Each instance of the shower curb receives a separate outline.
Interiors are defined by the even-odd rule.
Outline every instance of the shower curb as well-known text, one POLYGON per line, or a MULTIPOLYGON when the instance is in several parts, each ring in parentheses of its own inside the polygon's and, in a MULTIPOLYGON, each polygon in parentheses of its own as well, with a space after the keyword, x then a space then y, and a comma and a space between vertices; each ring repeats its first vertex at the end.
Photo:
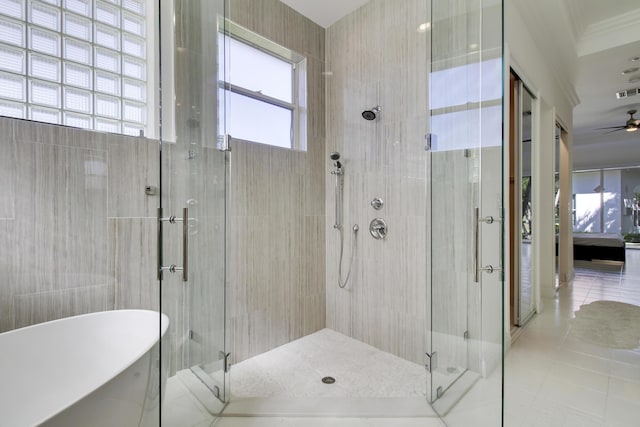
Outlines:
POLYGON ((438 416, 423 397, 383 398, 361 398, 325 397, 323 398, 245 398, 231 401, 226 407, 221 415, 223 417, 322 417, 373 418, 430 418, 438 416))

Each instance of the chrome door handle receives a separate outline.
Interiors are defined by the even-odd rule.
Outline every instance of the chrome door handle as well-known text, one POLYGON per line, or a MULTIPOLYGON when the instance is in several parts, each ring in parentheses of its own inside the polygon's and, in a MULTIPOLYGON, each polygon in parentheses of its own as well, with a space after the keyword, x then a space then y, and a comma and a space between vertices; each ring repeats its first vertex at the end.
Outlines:
MULTIPOLYGON (((492 216, 487 216, 478 220, 481 222, 483 222, 488 224, 492 224, 495 222, 501 223, 499 222, 503 221, 499 218, 495 218, 492 216)), ((476 209, 478 209, 477 207, 476 209)))
POLYGON ((492 265, 488 265, 483 267, 478 268, 479 271, 483 271, 489 273, 487 274, 491 274, 496 271, 501 271, 503 270, 502 267, 493 267, 492 265))
MULTIPOLYGON (((158 219, 160 223, 167 222, 171 224, 182 223, 182 267, 173 264, 166 266, 159 265, 159 269, 158 268, 160 279, 164 271, 168 271, 172 273, 178 272, 182 272, 182 278, 184 282, 188 282, 188 248, 189 222, 188 209, 186 206, 183 210, 183 217, 179 218, 174 216, 166 217, 162 217, 162 210, 159 208, 159 217, 158 219)), ((159 256, 159 264, 161 260, 159 256)))
MULTIPOLYGON (((474 282, 479 284, 479 273, 483 271, 491 274, 495 271, 502 271, 502 267, 493 267, 491 264, 483 267, 479 267, 479 226, 480 222, 488 224, 501 223, 503 219, 490 216, 480 218, 479 213, 479 209, 477 206, 474 210, 473 230, 474 252, 473 262, 474 278, 474 282)), ((500 248, 502 245, 502 236, 500 236, 500 248)), ((500 250, 500 256, 502 256, 502 248, 500 250)))
POLYGON ((473 240, 474 244, 473 249, 474 254, 473 257, 474 282, 475 283, 479 283, 479 208, 474 208, 473 231, 473 240))

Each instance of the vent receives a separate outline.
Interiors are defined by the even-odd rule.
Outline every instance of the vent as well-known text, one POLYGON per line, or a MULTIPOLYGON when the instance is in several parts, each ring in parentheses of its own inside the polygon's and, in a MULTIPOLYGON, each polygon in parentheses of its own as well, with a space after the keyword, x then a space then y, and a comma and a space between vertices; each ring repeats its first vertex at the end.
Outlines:
POLYGON ((640 88, 635 88, 637 89, 633 89, 616 92, 616 98, 619 99, 625 98, 633 96, 640 94, 640 88))

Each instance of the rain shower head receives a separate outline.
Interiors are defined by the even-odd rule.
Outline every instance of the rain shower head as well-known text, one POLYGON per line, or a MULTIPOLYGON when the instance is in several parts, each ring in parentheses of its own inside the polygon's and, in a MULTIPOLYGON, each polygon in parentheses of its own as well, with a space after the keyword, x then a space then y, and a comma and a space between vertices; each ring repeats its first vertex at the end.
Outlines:
POLYGON ((366 110, 362 112, 362 117, 366 120, 371 121, 376 119, 377 115, 378 112, 379 114, 381 110, 381 106, 377 106, 375 107, 374 107, 370 110, 366 110))

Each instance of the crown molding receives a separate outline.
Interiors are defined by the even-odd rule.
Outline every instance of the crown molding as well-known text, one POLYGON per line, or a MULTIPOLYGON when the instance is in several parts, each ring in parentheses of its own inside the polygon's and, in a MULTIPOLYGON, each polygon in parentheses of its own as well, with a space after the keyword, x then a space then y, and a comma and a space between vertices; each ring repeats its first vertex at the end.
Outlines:
POLYGON ((577 46, 578 41, 586 28, 583 9, 577 0, 566 0, 560 2, 562 17, 568 23, 573 40, 573 44, 577 46))
MULTIPOLYGON (((530 34, 540 36, 534 38, 534 43, 541 52, 545 52, 544 46, 555 37, 560 37, 560 33, 554 31, 547 23, 541 3, 519 0, 512 2, 516 5, 516 9, 525 22, 530 34), (542 28, 536 23, 541 23, 547 28, 542 28)), ((559 57, 557 61, 552 61, 547 65, 550 75, 556 84, 572 107, 576 106, 581 102, 570 75, 564 71, 568 69, 566 62, 562 61, 569 61, 564 57, 559 57)), ((575 49, 576 44, 573 31, 572 25, 577 25, 578 20, 573 21, 571 13, 566 9, 571 7, 564 2, 560 2, 560 18, 569 26, 563 34, 572 37, 571 46, 575 49)))
POLYGON ((587 27, 578 44, 577 51, 579 57, 595 53, 640 40, 640 8, 633 11, 619 15, 615 17, 592 24, 587 27))
POLYGON ((574 84, 571 83, 569 79, 562 76, 557 73, 555 69, 552 69, 552 73, 556 81, 567 98, 573 108, 574 108, 581 103, 580 98, 575 88, 574 84))

